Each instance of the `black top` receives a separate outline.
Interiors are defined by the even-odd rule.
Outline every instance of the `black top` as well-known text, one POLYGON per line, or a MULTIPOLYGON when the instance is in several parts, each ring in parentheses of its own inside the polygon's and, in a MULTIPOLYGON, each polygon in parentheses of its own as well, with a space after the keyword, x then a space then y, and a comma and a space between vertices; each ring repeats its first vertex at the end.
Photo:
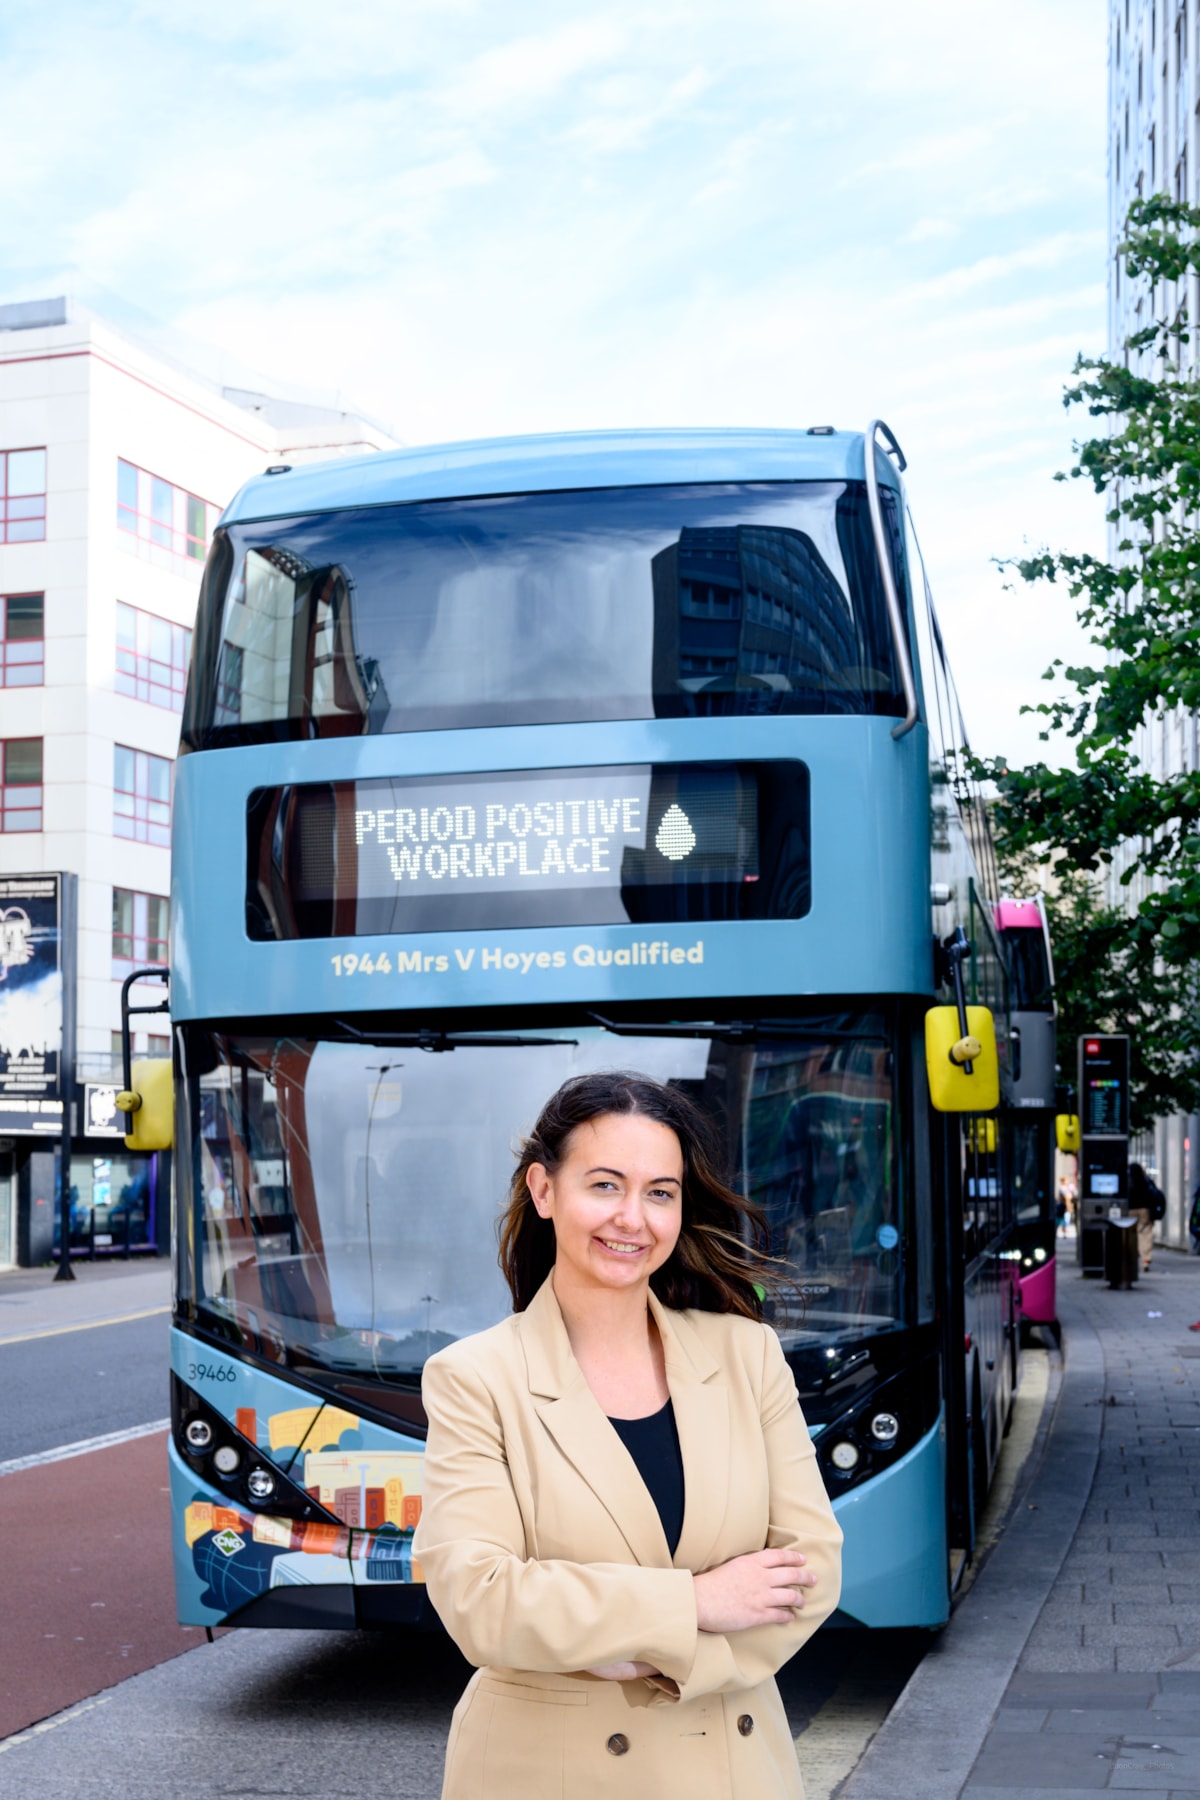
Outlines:
POLYGON ((610 1422, 632 1457, 658 1511, 670 1552, 674 1556, 682 1531, 685 1495, 683 1462, 672 1404, 670 1399, 658 1413, 637 1419, 611 1418, 610 1422))

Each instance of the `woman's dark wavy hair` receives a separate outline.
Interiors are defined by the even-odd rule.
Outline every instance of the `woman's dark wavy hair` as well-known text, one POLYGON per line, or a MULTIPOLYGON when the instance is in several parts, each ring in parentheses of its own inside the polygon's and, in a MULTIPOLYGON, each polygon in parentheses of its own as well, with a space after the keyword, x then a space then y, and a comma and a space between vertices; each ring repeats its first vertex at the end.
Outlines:
POLYGON ((667 1127, 678 1137, 683 1157, 683 1220, 679 1240, 669 1260, 650 1277, 650 1285, 664 1306, 763 1317, 763 1292, 779 1285, 778 1267, 765 1255, 769 1232, 760 1210, 721 1180, 718 1136, 704 1114, 682 1092, 634 1072, 606 1071, 568 1079, 546 1103, 531 1134, 523 1141, 500 1228, 500 1266, 511 1291, 514 1311, 523 1312, 555 1264, 556 1246, 553 1224, 538 1215, 527 1186, 527 1173, 538 1162, 553 1175, 566 1157, 571 1136, 578 1127, 605 1115, 641 1115, 667 1127))

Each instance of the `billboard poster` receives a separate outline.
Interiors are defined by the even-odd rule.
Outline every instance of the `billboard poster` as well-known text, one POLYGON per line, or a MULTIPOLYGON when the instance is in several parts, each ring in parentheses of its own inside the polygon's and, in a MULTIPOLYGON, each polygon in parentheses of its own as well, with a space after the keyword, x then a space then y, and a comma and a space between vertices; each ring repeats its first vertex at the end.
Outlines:
POLYGON ((61 1090, 64 1002, 62 876, 51 874, 0 876, 0 1133, 60 1134, 62 1127, 62 1095, 61 1090))

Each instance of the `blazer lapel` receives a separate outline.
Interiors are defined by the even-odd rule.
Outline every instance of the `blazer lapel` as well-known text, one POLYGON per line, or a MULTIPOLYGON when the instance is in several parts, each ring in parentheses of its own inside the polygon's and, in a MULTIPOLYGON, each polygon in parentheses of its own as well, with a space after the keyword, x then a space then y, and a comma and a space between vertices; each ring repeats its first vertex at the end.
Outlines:
POLYGON ((729 1396, 721 1369, 690 1322, 682 1314, 668 1310, 651 1293, 650 1304, 665 1349, 667 1377, 680 1441, 685 1483, 685 1508, 681 1537, 674 1556, 674 1566, 699 1572, 710 1566, 713 1551, 724 1520, 728 1499, 730 1437, 729 1396))
POLYGON ((608 1511, 636 1561, 643 1566, 671 1567, 671 1560, 658 1512, 631 1458, 588 1387, 571 1348, 549 1277, 524 1313, 518 1316, 531 1390, 538 1415, 558 1447, 608 1511))

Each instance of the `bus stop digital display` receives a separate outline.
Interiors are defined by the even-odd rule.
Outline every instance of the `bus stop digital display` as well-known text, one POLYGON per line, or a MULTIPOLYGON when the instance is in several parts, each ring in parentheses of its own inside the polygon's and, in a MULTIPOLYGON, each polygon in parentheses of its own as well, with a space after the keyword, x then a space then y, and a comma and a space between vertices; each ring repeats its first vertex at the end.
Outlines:
POLYGON ((1128 1134, 1129 1040, 1125 1034, 1084 1034, 1078 1041, 1079 1083, 1082 1129, 1083 1136, 1124 1136, 1128 1134))
POLYGON ((809 785, 806 765, 790 761, 765 764, 670 764, 360 780, 257 790, 248 803, 247 930, 259 940, 534 926, 801 917, 810 905, 809 785))

